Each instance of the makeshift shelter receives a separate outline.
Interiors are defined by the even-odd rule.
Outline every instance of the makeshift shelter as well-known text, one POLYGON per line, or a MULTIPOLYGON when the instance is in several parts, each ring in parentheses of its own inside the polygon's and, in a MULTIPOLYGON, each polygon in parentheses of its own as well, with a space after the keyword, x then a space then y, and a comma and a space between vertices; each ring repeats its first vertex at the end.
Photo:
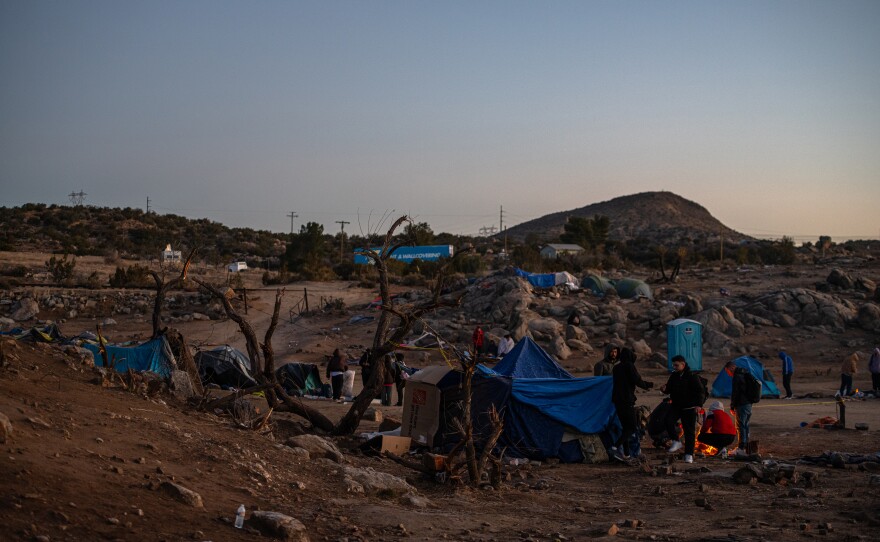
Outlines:
POLYGON ((602 296, 611 291, 616 291, 614 285, 607 279, 599 275, 594 274, 590 274, 583 279, 580 287, 589 289, 595 295, 602 296))
MULTIPOLYGON (((107 359, 114 369, 119 372, 125 372, 130 370, 137 372, 152 372, 164 377, 169 377, 176 366, 174 355, 164 336, 136 346, 122 346, 106 345, 107 359)), ((81 346, 93 353, 95 366, 104 366, 104 361, 99 344, 83 342, 81 346)))
POLYGON ((577 282, 577 278, 567 272, 549 273, 542 274, 530 273, 518 268, 514 268, 515 274, 527 280, 533 286, 540 288, 549 288, 560 285, 566 285, 571 289, 579 289, 577 282))
MULTIPOLYGON (((557 458, 564 462, 581 462, 587 456, 581 446, 586 437, 601 433, 610 435, 619 433, 619 424, 611 399, 612 379, 608 377, 574 378, 529 338, 523 338, 494 370, 479 365, 473 377, 471 407, 474 434, 477 441, 486 438, 493 430, 487 414, 493 405, 504 420, 504 428, 497 445, 508 455, 538 460, 557 458)), ((450 448, 460 439, 454 421, 460 418, 464 397, 461 372, 447 367, 431 367, 415 373, 407 383, 404 405, 402 435, 433 447, 450 448)))
POLYGON ((403 349, 433 349, 445 347, 446 343, 436 335, 429 332, 425 332, 417 338, 398 345, 398 348, 403 349))
POLYGON ((323 391, 323 384, 321 380, 320 373, 316 365, 296 362, 292 362, 283 365, 275 370, 275 375, 278 381, 288 394, 293 396, 314 395, 321 395, 323 391))
POLYGON ((667 323, 667 368, 672 373, 672 358, 678 355, 683 356, 692 371, 702 371, 702 323, 693 320, 680 318, 667 323))
POLYGON ((17 340, 21 340, 27 342, 43 342, 48 343, 58 341, 64 341, 65 338, 55 323, 51 323, 43 326, 37 326, 26 329, 18 327, 13 329, 8 332, 4 332, 0 334, 11 336, 17 340))
MULTIPOLYGON (((780 394, 779 390, 771 373, 755 358, 748 356, 742 356, 733 360, 737 367, 748 369, 750 373, 762 383, 761 398, 778 398, 780 394)), ((732 392, 732 377, 722 367, 722 369, 712 384, 711 397, 730 397, 732 392)))
POLYGON ((227 345, 215 348, 209 351, 199 351, 194 358, 199 371, 200 378, 203 384, 209 384, 213 383, 225 388, 235 388, 240 389, 258 385, 251 375, 251 364, 246 355, 227 345))
POLYGON ((631 299, 640 297, 644 297, 649 299, 653 299, 652 291, 649 285, 642 280, 631 278, 625 278, 617 280, 611 281, 619 297, 623 299, 631 299))

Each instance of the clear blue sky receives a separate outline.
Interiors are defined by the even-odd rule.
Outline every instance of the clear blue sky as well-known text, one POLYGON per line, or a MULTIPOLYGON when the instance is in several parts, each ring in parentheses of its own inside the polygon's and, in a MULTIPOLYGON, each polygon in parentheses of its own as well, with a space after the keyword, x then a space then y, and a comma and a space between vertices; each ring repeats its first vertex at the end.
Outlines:
POLYGON ((442 1, 82 1, 0 0, 0 207, 33 202, 68 203, 67 193, 84 190, 88 204, 145 208, 148 196, 154 210, 216 220, 229 225, 289 231, 291 210, 297 213, 295 228, 308 221, 322 222, 329 234, 339 230, 338 220, 349 221, 347 233, 376 231, 383 216, 408 213, 439 231, 472 234, 498 224, 501 205, 507 225, 641 191, 668 190, 701 204, 726 224, 747 234, 879 238, 880 223, 880 1, 442 1))

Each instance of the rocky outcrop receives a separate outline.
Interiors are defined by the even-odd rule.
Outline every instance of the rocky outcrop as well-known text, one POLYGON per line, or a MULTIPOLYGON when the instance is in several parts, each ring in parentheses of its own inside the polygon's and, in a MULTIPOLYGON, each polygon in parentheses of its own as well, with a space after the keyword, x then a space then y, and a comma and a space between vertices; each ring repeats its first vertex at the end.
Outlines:
POLYGON ((344 456, 335 444, 319 436, 310 434, 302 434, 304 435, 293 436, 286 441, 286 445, 295 448, 302 448, 308 451, 311 457, 318 458, 324 457, 340 464, 343 460, 344 456))
POLYGON ((741 311, 770 321, 777 325, 791 327, 792 319, 797 325, 806 326, 824 326, 833 331, 843 331, 847 323, 853 321, 857 314, 856 307, 849 301, 836 296, 805 289, 798 288, 778 292, 761 297, 751 304, 741 309, 741 311))
POLYGON ((22 297, 14 307, 10 317, 13 320, 17 322, 23 322, 35 318, 39 313, 40 309, 37 301, 30 297, 22 297))

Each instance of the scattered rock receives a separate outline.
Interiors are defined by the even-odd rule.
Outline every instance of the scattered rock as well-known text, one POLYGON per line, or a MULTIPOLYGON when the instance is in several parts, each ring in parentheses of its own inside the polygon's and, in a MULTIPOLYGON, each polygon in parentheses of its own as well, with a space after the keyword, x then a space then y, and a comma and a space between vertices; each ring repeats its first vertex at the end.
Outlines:
POLYGON ((247 522, 264 534, 284 540, 292 541, 307 542, 309 541, 306 528, 304 524, 295 518, 277 512, 265 511, 254 511, 247 522))
POLYGON ((369 468, 361 468, 345 466, 343 469, 343 479, 351 492, 372 494, 379 493, 414 493, 417 491, 402 478, 369 468))
POLYGON ((341 463, 345 457, 335 444, 317 435, 305 434, 291 437, 286 441, 286 445, 295 448, 302 448, 308 451, 310 457, 329 459, 337 463, 341 463))
POLYGON ((178 501, 196 508, 203 508, 203 504, 202 497, 197 493, 181 485, 171 482, 165 481, 158 487, 161 491, 178 501))
POLYGON ((195 394, 189 374, 185 371, 177 370, 173 370, 171 374, 170 383, 170 387, 173 395, 180 400, 184 401, 196 395, 195 394))
POLYGON ((19 300, 11 315, 10 314, 11 319, 17 322, 22 322, 36 317, 39 313, 39 305, 33 298, 26 297, 19 300))
POLYGON ((4 414, 0 412, 0 443, 5 443, 10 437, 13 431, 13 426, 11 422, 8 417, 4 414))

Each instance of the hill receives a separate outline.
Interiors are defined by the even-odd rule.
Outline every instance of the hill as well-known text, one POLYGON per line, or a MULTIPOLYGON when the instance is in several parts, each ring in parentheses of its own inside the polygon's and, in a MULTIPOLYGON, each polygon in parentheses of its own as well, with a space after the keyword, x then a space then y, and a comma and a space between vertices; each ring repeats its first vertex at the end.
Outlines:
POLYGON ((514 240, 522 240, 532 234, 545 241, 556 240, 564 230, 564 225, 570 216, 591 218, 597 215, 607 216, 610 220, 609 239, 615 241, 646 240, 654 244, 674 244, 686 239, 712 241, 723 235, 725 240, 737 242, 751 238, 726 226, 715 218, 701 205, 670 192, 647 192, 625 196, 575 209, 551 214, 508 228, 505 233, 514 240))

